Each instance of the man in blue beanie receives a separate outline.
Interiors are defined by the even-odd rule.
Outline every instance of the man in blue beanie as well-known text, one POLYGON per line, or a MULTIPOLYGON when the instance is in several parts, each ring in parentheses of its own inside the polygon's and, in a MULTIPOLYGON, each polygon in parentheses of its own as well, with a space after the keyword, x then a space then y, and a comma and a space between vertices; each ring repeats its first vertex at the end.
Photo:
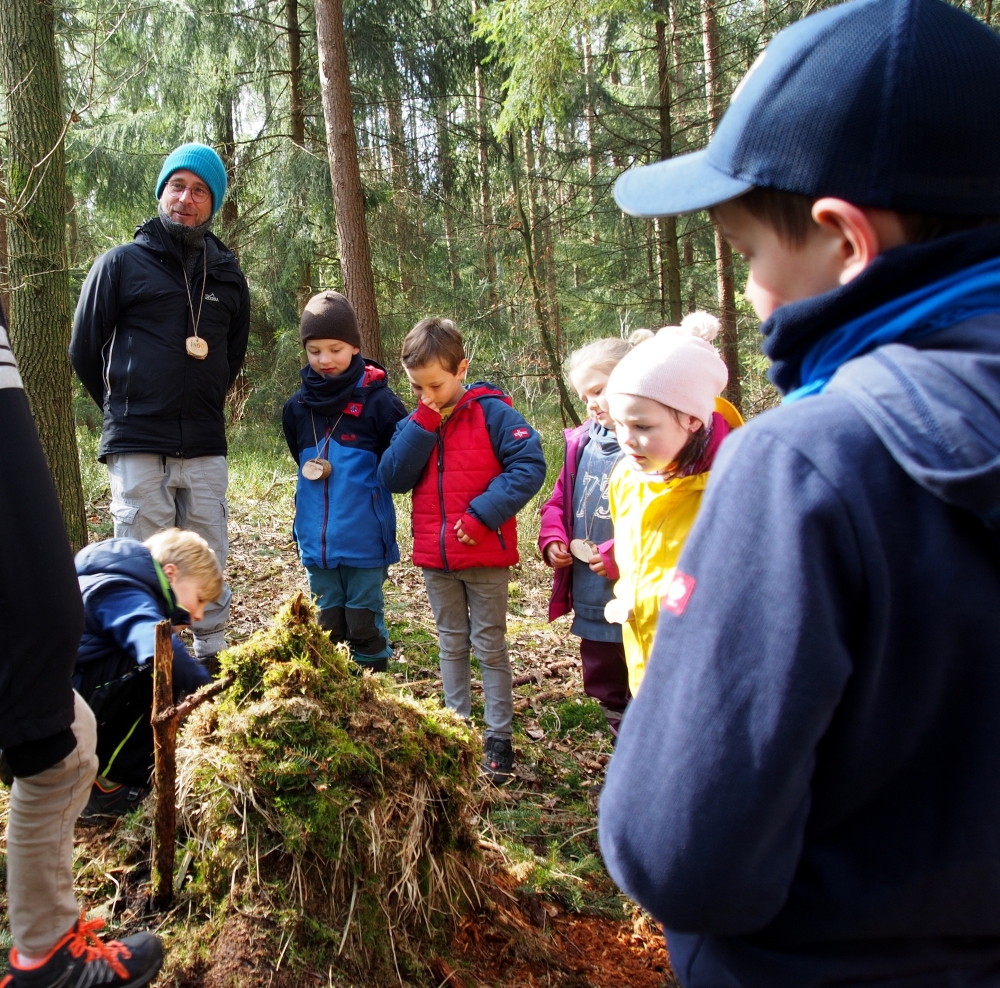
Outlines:
MULTIPOLYGON (((176 148, 164 161, 155 185, 159 215, 139 227, 132 242, 114 248, 96 260, 83 285, 75 316, 70 355, 76 374, 105 415, 99 459, 108 465, 115 535, 144 541, 160 530, 177 526, 200 533, 212 547, 224 568, 228 552, 225 399, 242 366, 249 338, 249 288, 235 256, 209 229, 227 191, 227 172, 217 153, 205 144, 189 143, 176 148)), ((214 656, 224 647, 231 593, 225 586, 221 597, 206 607, 204 619, 193 625, 195 656, 212 668, 214 656)))
POLYGON ((626 212, 645 217, 708 209, 749 268, 746 294, 757 312, 782 405, 756 417, 722 444, 697 520, 662 603, 656 638, 641 689, 626 713, 600 802, 600 839, 608 869, 621 886, 664 924, 674 971, 685 988, 944 988, 1000 986, 1000 35, 956 6, 937 0, 852 0, 805 18, 776 36, 741 85, 706 150, 630 171, 617 181, 615 197, 626 212))

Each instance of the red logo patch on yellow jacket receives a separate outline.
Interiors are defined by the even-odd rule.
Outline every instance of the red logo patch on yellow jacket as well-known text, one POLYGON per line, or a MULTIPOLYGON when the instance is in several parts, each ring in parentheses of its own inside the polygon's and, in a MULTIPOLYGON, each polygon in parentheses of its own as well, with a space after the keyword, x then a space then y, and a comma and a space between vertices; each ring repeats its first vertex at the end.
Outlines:
POLYGON ((682 615, 692 594, 696 584, 696 579, 678 570, 665 595, 661 600, 661 609, 669 611, 679 616, 682 615))

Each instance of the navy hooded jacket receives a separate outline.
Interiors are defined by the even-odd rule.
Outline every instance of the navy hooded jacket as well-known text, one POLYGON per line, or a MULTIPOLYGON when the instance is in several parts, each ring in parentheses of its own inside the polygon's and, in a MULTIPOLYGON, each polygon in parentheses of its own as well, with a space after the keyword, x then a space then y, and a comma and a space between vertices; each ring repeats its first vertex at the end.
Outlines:
MULTIPOLYGON (((98 686, 121 677, 138 666, 151 670, 155 646, 155 627, 161 620, 170 619, 173 624, 188 624, 189 614, 177 605, 169 584, 146 547, 135 539, 114 538, 84 547, 76 556, 76 568, 84 606, 85 621, 74 676, 74 686, 87 701, 98 686)), ((210 675, 190 654, 178 637, 173 635, 173 680, 175 693, 188 693, 211 681, 210 675)))
MULTIPOLYGON (((674 970, 686 988, 793 985, 963 986, 1000 984, 1000 399, 1000 312, 961 322, 909 345, 893 344, 843 365, 824 393, 762 414, 726 440, 677 571, 685 590, 664 609, 644 682, 627 714, 600 803, 600 840, 611 875, 665 925, 674 970)), ((906 285, 999 252, 1000 228, 889 252, 855 281, 828 295, 778 310, 767 342, 782 388, 797 387, 796 362, 807 347, 840 319, 902 293, 906 285)))
POLYGON ((343 374, 325 378, 307 366, 301 370, 302 387, 284 404, 282 424, 289 451, 299 467, 296 491, 294 533, 302 563, 308 567, 330 569, 343 565, 359 568, 379 568, 398 562, 400 557, 396 536, 396 517, 391 495, 376 477, 380 459, 391 442, 397 423, 407 415, 405 407, 388 385, 386 368, 357 354, 343 374), (322 480, 309 480, 302 475, 302 465, 319 454, 331 463, 331 474, 322 480))

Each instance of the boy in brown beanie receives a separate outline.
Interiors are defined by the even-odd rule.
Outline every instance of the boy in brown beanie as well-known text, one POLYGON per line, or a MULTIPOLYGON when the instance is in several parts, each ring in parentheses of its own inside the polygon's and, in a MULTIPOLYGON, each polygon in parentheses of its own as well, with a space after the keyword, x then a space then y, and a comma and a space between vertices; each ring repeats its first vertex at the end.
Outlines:
POLYGON ((301 372, 302 386, 283 407, 283 428, 288 447, 299 468, 294 533, 312 594, 320 607, 320 622, 334 642, 348 642, 355 662, 374 671, 386 671, 391 652, 385 627, 382 588, 390 564, 400 561, 392 496, 377 480, 378 463, 391 440, 397 422, 408 415, 401 401, 388 387, 386 368, 362 356, 356 311, 344 295, 328 290, 311 298, 301 316, 300 337, 308 362, 301 372))

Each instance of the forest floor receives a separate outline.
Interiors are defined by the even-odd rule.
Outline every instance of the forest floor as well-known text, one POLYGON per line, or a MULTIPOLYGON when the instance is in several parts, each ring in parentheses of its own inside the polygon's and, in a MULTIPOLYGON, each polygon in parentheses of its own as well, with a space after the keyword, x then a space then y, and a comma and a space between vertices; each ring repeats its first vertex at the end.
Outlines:
MULTIPOLYGON (((525 950, 478 915, 461 922, 448 949, 427 960, 426 978, 406 983, 471 988, 537 986, 656 988, 674 983, 663 939, 653 922, 614 887, 602 864, 597 839, 597 800, 613 747, 599 707, 583 694, 577 641, 569 632, 568 619, 546 622, 551 575, 534 550, 539 498, 521 515, 521 564, 511 571, 508 636, 515 679, 515 777, 502 790, 484 786, 479 825, 484 839, 495 844, 526 877, 516 893, 525 928, 542 949, 525 950)), ((230 552, 227 575, 233 594, 230 640, 240 642, 268 622, 282 600, 308 588, 290 534, 295 476, 277 433, 264 427, 244 430, 230 454, 230 552)), ((219 938, 212 963, 190 964, 183 949, 170 959, 177 917, 148 914, 148 853, 125 856, 112 844, 137 840, 133 830, 80 824, 77 839, 78 893, 93 915, 103 915, 113 936, 160 924, 167 936, 168 962, 155 984, 216 987, 242 983, 242 968, 271 969, 273 984, 361 985, 337 971, 276 977, 282 959, 254 957, 252 929, 219 938), (123 859, 138 861, 124 868, 123 859)), ((434 624, 419 571, 405 561, 391 568, 386 588, 386 617, 395 651, 389 675, 419 697, 441 693, 434 624)), ((100 467, 85 474, 94 538, 108 536, 106 479, 100 467)), ((409 557, 408 499, 397 501, 402 558, 409 557)), ((482 691, 474 663, 474 721, 482 723, 482 691)), ((554 436, 545 449, 552 465, 562 456, 554 436)), ((6 791, 0 789, 0 824, 5 815, 6 791)), ((0 908, 5 904, 4 872, 0 870, 0 908)), ((9 944, 9 932, 0 924, 0 947, 9 944)))

